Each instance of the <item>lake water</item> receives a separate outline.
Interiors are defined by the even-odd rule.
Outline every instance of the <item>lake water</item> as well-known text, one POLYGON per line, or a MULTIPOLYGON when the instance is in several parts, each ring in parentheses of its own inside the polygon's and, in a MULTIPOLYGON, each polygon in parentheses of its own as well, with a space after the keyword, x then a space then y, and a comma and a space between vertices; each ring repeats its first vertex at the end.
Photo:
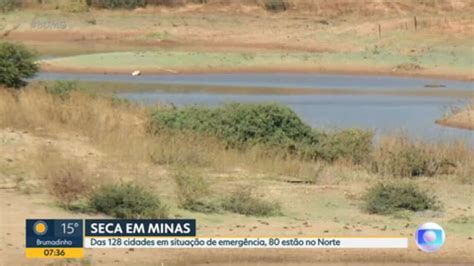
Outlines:
MULTIPOLYGON (((333 129, 353 127, 373 129, 377 135, 383 135, 404 132, 411 136, 431 141, 451 141, 460 140, 465 141, 474 148, 474 136, 472 131, 445 127, 437 125, 433 122, 444 115, 452 106, 466 104, 469 100, 443 97, 364 95, 258 95, 207 93, 191 92, 187 93, 159 92, 128 92, 116 94, 119 97, 148 104, 153 104, 157 102, 174 104, 178 106, 195 105, 203 105, 214 106, 230 102, 276 102, 284 104, 293 109, 301 118, 312 126, 333 129)), ((443 85, 442 90, 457 89, 469 91, 474 93, 474 82, 379 76, 303 74, 213 74, 191 75, 157 75, 134 77, 127 75, 41 73, 36 79, 51 80, 114 81, 112 82, 163 84, 191 84, 195 85, 288 88, 325 88, 363 90, 405 90, 409 91, 430 90, 425 85, 443 85)))
POLYGON ((174 93, 144 92, 142 93, 118 93, 119 97, 148 104, 152 104, 157 102, 174 104, 178 106, 193 105, 192 104, 214 106, 230 102, 276 102, 285 104, 294 110, 301 118, 312 126, 333 129, 353 127, 374 129, 377 134, 389 134, 403 131, 409 135, 428 140, 443 140, 447 141, 456 140, 464 140, 474 147, 473 131, 450 128, 437 125, 433 122, 442 116, 450 106, 459 104, 460 100, 447 98, 429 97, 372 96, 368 95, 361 96, 351 95, 245 95, 197 93, 174 93))
POLYGON ((34 79, 45 80, 73 80, 94 81, 105 82, 103 81, 133 83, 160 84, 208 85, 213 86, 261 87, 280 88, 304 88, 337 89, 372 90, 431 90, 434 88, 426 88, 425 85, 443 85, 444 87, 436 89, 446 90, 453 89, 470 90, 474 92, 474 83, 467 81, 461 81, 419 78, 412 78, 388 76, 354 75, 310 74, 285 73, 263 74, 201 74, 187 75, 183 74, 175 75, 145 75, 134 77, 130 75, 108 74, 82 74, 42 72, 34 79))

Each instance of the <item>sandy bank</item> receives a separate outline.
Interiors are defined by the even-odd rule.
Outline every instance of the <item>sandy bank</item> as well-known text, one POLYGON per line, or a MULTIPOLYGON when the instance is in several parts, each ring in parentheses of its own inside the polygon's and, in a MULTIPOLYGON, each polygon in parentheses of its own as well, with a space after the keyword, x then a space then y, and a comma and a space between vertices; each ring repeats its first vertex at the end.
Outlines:
POLYGON ((470 130, 474 130, 474 107, 469 107, 471 108, 456 113, 447 117, 441 119, 436 121, 436 123, 441 125, 458 128, 466 129, 470 130))

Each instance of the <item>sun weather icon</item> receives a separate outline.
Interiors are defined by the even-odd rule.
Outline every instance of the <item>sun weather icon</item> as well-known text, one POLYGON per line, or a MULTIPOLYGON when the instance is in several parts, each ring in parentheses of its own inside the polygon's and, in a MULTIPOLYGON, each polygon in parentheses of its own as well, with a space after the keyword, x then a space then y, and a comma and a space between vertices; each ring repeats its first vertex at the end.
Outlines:
POLYGON ((46 222, 42 221, 36 221, 33 226, 33 230, 35 234, 41 236, 46 234, 48 230, 48 227, 46 222))

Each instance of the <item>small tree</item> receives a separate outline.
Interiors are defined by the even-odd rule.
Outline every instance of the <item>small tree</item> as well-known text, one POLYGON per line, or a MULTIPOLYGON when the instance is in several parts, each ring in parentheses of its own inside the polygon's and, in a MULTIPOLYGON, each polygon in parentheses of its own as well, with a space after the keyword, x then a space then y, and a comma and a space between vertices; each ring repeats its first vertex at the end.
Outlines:
POLYGON ((4 85, 9 87, 19 88, 27 84, 23 79, 33 77, 37 73, 39 69, 38 65, 34 61, 34 54, 28 50, 28 49, 21 45, 9 43, 0 43, 0 85, 4 85))

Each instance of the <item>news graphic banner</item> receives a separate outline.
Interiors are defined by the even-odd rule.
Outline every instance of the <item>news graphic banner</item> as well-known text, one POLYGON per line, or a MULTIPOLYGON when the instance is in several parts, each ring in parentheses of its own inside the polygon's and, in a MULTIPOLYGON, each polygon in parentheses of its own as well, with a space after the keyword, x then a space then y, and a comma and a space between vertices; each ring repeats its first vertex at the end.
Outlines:
POLYGON ((196 220, 190 219, 135 220, 95 219, 77 220, 30 219, 26 221, 26 255, 30 258, 79 258, 84 256, 84 248, 214 248, 316 248, 352 248, 403 249, 408 247, 408 239, 401 237, 334 237, 300 236, 295 237, 281 236, 256 237, 252 236, 245 237, 228 237, 196 236, 196 220))
POLYGON ((56 220, 50 219, 32 220, 26 220, 26 256, 29 258, 79 258, 83 257, 83 220, 76 219, 70 220, 56 220))

